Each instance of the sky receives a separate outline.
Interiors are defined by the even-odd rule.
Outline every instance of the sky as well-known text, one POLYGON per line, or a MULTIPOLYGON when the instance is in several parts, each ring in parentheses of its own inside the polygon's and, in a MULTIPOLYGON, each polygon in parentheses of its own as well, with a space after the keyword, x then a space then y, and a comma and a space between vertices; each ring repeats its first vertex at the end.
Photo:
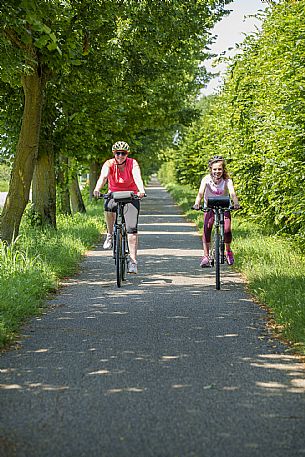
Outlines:
MULTIPOLYGON (((233 2, 226 6, 226 9, 231 10, 230 14, 217 23, 212 31, 212 35, 218 35, 215 41, 210 47, 211 51, 216 54, 219 55, 226 51, 226 56, 232 56, 235 50, 227 50, 230 48, 234 48, 236 43, 241 43, 247 35, 254 31, 256 27, 260 28, 260 20, 246 16, 256 14, 259 10, 263 10, 269 5, 261 0, 234 0, 233 2)), ((219 86, 222 80, 221 76, 214 78, 207 86, 206 88, 201 91, 202 95, 208 95, 214 93, 219 86)), ((222 75, 225 70, 225 64, 221 64, 215 67, 212 67, 212 61, 206 61, 205 65, 208 71, 215 72, 220 72, 222 75)))

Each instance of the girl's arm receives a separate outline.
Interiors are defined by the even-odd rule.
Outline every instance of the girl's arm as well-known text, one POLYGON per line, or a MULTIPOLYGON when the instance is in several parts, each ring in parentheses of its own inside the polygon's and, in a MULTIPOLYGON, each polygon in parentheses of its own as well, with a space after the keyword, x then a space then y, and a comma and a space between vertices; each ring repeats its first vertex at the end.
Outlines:
POLYGON ((201 181, 200 187, 196 198, 195 201, 194 208, 199 209, 200 204, 202 199, 203 198, 206 186, 206 180, 204 177, 201 181))
POLYGON ((234 188, 233 181, 230 179, 228 179, 228 189, 229 193, 234 205, 234 209, 239 209, 240 207, 238 199, 234 188))
POLYGON ((109 167, 107 162, 106 161, 102 167, 100 176, 96 184, 93 194, 96 197, 98 197, 100 193, 100 189, 104 187, 108 178, 109 172, 109 167))
POLYGON ((139 197, 144 197, 145 193, 143 181, 141 175, 141 171, 138 163, 135 159, 133 162, 132 174, 137 187, 139 192, 139 197))

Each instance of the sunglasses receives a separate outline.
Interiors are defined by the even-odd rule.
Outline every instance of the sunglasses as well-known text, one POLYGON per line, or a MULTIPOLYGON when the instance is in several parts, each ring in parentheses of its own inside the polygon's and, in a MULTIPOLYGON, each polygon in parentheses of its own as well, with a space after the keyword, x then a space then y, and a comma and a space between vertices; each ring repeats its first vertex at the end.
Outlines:
POLYGON ((116 150, 115 155, 120 156, 121 155, 122 156, 126 156, 127 154, 127 152, 123 151, 117 151, 116 150))

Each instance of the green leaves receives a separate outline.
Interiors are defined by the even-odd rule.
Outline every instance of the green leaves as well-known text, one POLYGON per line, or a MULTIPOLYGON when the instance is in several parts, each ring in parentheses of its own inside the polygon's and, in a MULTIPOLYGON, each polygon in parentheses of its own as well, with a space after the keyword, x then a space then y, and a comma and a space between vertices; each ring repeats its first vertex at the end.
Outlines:
POLYGON ((220 154, 227 158, 230 170, 243 206, 251 216, 256 215, 262 223, 272 225, 275 231, 304 236, 305 216, 305 200, 303 194, 305 183, 305 150, 304 146, 305 130, 305 69, 304 65, 305 47, 305 17, 304 2, 292 2, 284 0, 278 4, 274 4, 265 16, 261 33, 249 36, 241 47, 241 52, 232 61, 221 93, 204 101, 201 119, 193 124, 192 128, 188 129, 180 145, 180 152, 176 161, 177 175, 180 182, 191 182, 195 188, 199 185, 199 176, 207 171, 206 162, 211 155, 220 154))

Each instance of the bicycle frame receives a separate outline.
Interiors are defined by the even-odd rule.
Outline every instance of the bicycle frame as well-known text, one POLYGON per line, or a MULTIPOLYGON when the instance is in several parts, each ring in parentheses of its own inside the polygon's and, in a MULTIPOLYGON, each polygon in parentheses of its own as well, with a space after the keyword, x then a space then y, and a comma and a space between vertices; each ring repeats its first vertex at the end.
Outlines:
POLYGON ((224 250, 225 246, 224 239, 224 215, 226 211, 231 211, 233 208, 230 203, 230 197, 219 196, 221 197, 216 197, 208 198, 207 205, 206 207, 200 207, 199 209, 205 212, 213 211, 214 215, 214 238, 213 245, 210 246, 210 256, 209 254, 210 265, 215 267, 216 290, 220 290, 220 265, 225 263, 225 257, 224 250))
POLYGON ((214 213, 214 238, 213 245, 210 250, 210 262, 211 266, 215 266, 216 285, 216 289, 220 291, 220 265, 225 263, 224 246, 224 212, 228 210, 219 207, 211 208, 214 213))
POLYGON ((115 213, 116 213, 115 221, 114 225, 113 244, 113 257, 115 261, 116 271, 116 278, 117 286, 121 287, 122 282, 126 279, 125 275, 126 271, 127 262, 129 254, 128 238, 125 221, 124 212, 125 205, 133 200, 141 199, 131 191, 121 191, 119 192, 111 192, 107 194, 102 194, 101 198, 108 199, 113 198, 117 205, 115 213))

